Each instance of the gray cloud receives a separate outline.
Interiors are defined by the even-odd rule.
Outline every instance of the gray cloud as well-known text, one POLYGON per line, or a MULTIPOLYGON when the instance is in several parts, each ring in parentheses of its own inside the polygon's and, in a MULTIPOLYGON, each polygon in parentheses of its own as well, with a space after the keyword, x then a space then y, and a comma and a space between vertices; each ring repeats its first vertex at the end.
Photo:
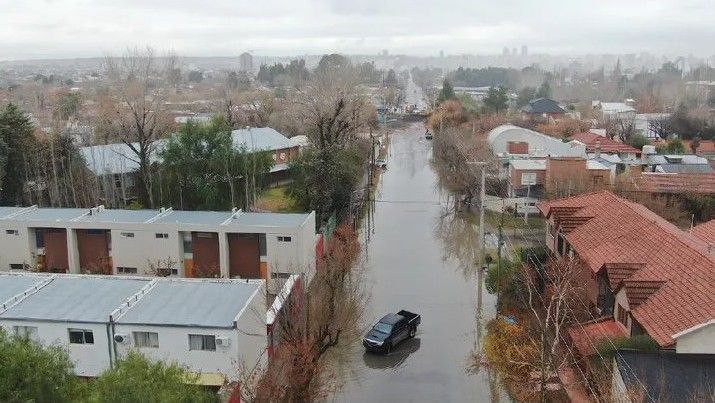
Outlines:
POLYGON ((714 7, 711 0, 655 0, 632 2, 620 0, 602 0, 598 2, 546 0, 505 0, 495 1, 455 0, 439 2, 420 0, 217 0, 201 2, 185 0, 0 0, 0 59, 100 56, 119 53, 128 46, 149 45, 191 56, 234 55, 251 48, 258 54, 293 54, 330 52, 373 53, 385 48, 394 53, 435 53, 442 49, 448 53, 497 53, 504 46, 528 45, 533 52, 546 51, 554 53, 615 53, 648 51, 656 53, 712 55, 715 51, 714 7))

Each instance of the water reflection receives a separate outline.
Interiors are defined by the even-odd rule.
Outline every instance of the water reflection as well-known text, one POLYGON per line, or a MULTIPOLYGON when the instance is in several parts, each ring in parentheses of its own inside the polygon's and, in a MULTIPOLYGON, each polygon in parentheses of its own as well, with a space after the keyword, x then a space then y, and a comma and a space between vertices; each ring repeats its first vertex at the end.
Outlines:
POLYGON ((418 351, 422 342, 418 336, 404 341, 401 343, 388 355, 372 353, 366 351, 363 355, 363 360, 366 366, 373 369, 381 370, 385 370, 389 369, 395 371, 404 366, 406 361, 410 355, 418 351))

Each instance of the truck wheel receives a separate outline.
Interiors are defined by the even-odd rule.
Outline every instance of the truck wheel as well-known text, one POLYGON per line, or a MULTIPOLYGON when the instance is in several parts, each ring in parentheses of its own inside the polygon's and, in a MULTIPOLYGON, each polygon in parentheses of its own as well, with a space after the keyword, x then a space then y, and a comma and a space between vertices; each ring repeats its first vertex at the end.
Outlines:
POLYGON ((409 335, 410 338, 413 338, 415 336, 416 332, 416 327, 412 327, 410 330, 409 335))

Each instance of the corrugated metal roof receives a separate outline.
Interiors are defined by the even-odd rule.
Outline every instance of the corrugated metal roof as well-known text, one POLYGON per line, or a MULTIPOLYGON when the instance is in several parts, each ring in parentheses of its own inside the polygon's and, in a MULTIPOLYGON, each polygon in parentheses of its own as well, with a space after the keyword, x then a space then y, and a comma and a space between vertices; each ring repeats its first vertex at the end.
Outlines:
POLYGON ((156 216, 160 213, 158 210, 133 210, 111 209, 104 209, 90 215, 85 216, 76 221, 84 222, 105 223, 142 223, 156 216))
POLYGON ((55 221, 60 222, 74 219, 89 213, 90 209, 76 208, 40 208, 29 210, 12 218, 13 220, 32 221, 55 221))
POLYGON ((78 276, 62 275, 56 277, 39 291, 27 297, 19 303, 0 315, 4 319, 32 319, 42 321, 57 321, 99 323, 108 322, 109 315, 129 297, 137 292, 152 279, 140 279, 105 276, 78 276))
MULTIPOLYGON (((203 281, 159 280, 155 286, 122 316, 118 319, 117 323, 131 324, 209 327, 233 327, 234 320, 240 311, 245 307, 252 297, 260 288, 260 283, 254 282, 232 281, 203 281)), ((246 314, 259 316, 262 323, 266 312, 247 312, 246 314)))
POLYGON ((2 273, 4 274, 0 274, 0 304, 1 304, 7 301, 11 298, 27 290, 34 285, 48 278, 45 276, 36 276, 21 274, 2 273))
POLYGON ((98 145, 86 147, 81 147, 79 150, 84 158, 88 168, 94 173, 98 175, 113 174, 124 174, 139 171, 139 163, 136 154, 128 145, 121 143, 116 144, 98 145))
POLYGON ((269 151, 290 148, 295 146, 289 139, 274 129, 266 127, 264 128, 259 128, 241 129, 232 131, 233 143, 235 147, 245 147, 247 151, 251 152, 260 151, 269 151))
POLYGON ((0 206, 0 219, 4 218, 13 214, 15 214, 21 211, 26 208, 20 207, 8 207, 0 206))
POLYGON ((310 215, 308 214, 284 213, 242 213, 232 220, 231 224, 254 226, 277 227, 300 227, 310 215))
POLYGON ((171 224, 205 225, 219 225, 231 217, 232 212, 204 211, 171 211, 170 213, 155 220, 154 223, 171 224))

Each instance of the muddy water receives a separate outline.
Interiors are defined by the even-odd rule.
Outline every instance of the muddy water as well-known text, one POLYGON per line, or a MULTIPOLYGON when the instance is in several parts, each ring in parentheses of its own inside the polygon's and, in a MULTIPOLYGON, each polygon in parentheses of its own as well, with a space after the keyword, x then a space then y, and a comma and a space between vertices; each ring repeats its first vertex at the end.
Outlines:
POLYGON ((366 263, 366 288, 369 295, 363 328, 387 313, 405 309, 422 314, 422 323, 415 338, 401 343, 389 357, 364 353, 359 339, 342 354, 336 365, 336 377, 343 384, 338 393, 328 400, 349 402, 440 401, 445 402, 492 401, 494 396, 501 396, 496 380, 484 369, 473 371, 471 355, 485 333, 481 325, 495 315, 495 297, 483 290, 480 305, 477 273, 473 263, 477 257, 477 227, 453 212, 449 196, 438 188, 436 175, 430 165, 431 142, 424 139, 424 129, 421 124, 393 132, 388 167, 378 187, 371 228, 363 227, 366 263))

